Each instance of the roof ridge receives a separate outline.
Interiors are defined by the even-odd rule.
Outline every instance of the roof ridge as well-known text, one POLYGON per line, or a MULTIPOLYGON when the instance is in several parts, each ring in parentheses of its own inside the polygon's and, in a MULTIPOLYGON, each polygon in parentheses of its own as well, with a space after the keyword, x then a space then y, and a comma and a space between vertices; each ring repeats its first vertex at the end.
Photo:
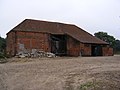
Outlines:
POLYGON ((41 22, 54 23, 65 25, 74 25, 77 26, 75 24, 67 23, 54 21, 49 21, 43 20, 31 19, 25 19, 22 21, 28 21, 28 20, 41 22))

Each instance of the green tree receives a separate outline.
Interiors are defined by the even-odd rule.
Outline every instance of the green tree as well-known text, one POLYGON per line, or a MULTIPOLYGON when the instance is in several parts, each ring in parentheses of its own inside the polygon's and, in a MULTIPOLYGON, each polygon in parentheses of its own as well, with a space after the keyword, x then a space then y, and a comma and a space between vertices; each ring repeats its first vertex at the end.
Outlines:
POLYGON ((115 42, 116 44, 115 38, 113 36, 109 35, 105 32, 98 32, 94 34, 96 37, 104 41, 109 43, 109 44, 113 49, 115 46, 115 42))
POLYGON ((115 47, 115 52, 119 52, 120 54, 120 40, 116 40, 115 47))
POLYGON ((4 38, 0 37, 0 52, 3 52, 1 53, 5 52, 6 44, 6 40, 4 38))

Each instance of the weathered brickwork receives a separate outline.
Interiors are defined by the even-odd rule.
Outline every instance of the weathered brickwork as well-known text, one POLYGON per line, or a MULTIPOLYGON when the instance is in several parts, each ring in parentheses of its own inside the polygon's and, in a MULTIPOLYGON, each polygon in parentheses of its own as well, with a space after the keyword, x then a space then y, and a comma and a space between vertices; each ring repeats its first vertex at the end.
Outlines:
POLYGON ((113 48, 111 48, 108 46, 102 48, 103 52, 103 56, 111 56, 115 53, 113 53, 113 48))
MULTIPOLYGON (((39 33, 29 32, 25 32, 25 36, 21 38, 18 38, 20 39, 16 42, 19 43, 23 43, 24 44, 26 49, 31 49, 29 50, 36 49, 43 51, 48 51, 46 52, 50 51, 48 37, 49 39, 49 35, 45 33, 39 33)), ((19 36, 21 37, 21 35, 19 32, 18 35, 19 36)))
POLYGON ((25 19, 24 21, 19 24, 10 31, 7 34, 7 54, 13 56, 22 51, 25 53, 28 51, 31 55, 32 50, 34 53, 36 49, 37 50, 47 52, 51 52, 57 55, 63 56, 61 55, 76 56, 109 56, 113 55, 113 49, 109 47, 109 44, 95 37, 77 26, 76 25, 68 24, 53 22, 43 21, 39 20, 25 19))
MULTIPOLYGON (((32 52, 33 49, 39 50, 40 51, 51 52, 51 47, 50 34, 46 33, 28 32, 22 32, 24 31, 20 32, 20 31, 18 32, 9 32, 7 36, 7 54, 13 56, 22 51, 25 51, 32 52)), ((89 44, 81 43, 75 39, 68 35, 67 36, 67 55, 70 56, 91 56, 92 50, 91 52, 92 48, 92 44, 89 44)), ((113 49, 111 48, 107 45, 106 44, 103 48, 102 46, 102 56, 109 56, 113 55, 113 49)))
POLYGON ((79 41, 78 41, 73 38, 69 36, 67 38, 67 51, 68 55, 73 56, 79 56, 80 54, 80 50, 79 41))
POLYGON ((13 32, 11 32, 8 34, 7 41, 7 46, 8 44, 7 49, 7 53, 13 56, 18 53, 22 50, 25 49, 26 50, 30 52, 33 50, 31 49, 36 49, 42 51, 50 52, 50 47, 49 49, 50 45, 49 47, 49 40, 48 42, 49 35, 45 33, 28 32, 15 32, 17 33, 13 32), (23 49, 22 48, 23 46, 23 49))
POLYGON ((68 35, 67 42, 67 49, 68 55, 73 56, 91 56, 91 44, 87 44, 81 43, 73 38, 69 36, 68 35))
POLYGON ((6 50, 8 55, 13 55, 11 56, 15 55, 16 51, 16 37, 15 32, 10 32, 7 36, 7 46, 6 50))
POLYGON ((80 55, 83 56, 91 56, 91 44, 88 44, 80 43, 80 55))

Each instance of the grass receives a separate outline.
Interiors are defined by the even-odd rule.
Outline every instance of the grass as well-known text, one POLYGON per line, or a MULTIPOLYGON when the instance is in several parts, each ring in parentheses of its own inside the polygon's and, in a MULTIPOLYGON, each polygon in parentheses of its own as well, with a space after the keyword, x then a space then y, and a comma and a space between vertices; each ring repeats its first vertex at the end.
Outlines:
POLYGON ((98 86, 98 82, 95 81, 97 80, 92 80, 94 81, 83 83, 85 84, 80 85, 79 90, 92 90, 90 89, 94 90, 98 90, 96 89, 100 86, 98 86))

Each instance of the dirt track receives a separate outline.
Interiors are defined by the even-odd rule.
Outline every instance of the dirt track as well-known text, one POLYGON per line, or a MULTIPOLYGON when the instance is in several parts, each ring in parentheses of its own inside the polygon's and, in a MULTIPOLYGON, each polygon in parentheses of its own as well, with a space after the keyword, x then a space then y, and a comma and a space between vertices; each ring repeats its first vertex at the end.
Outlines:
POLYGON ((116 56, 110 57, 112 56, 108 57, 76 57, 78 58, 72 57, 54 58, 48 59, 42 58, 44 59, 26 59, 28 58, 22 59, 17 59, 15 58, 9 60, 11 61, 5 64, 0 64, 0 90, 120 90, 120 56, 116 56))

